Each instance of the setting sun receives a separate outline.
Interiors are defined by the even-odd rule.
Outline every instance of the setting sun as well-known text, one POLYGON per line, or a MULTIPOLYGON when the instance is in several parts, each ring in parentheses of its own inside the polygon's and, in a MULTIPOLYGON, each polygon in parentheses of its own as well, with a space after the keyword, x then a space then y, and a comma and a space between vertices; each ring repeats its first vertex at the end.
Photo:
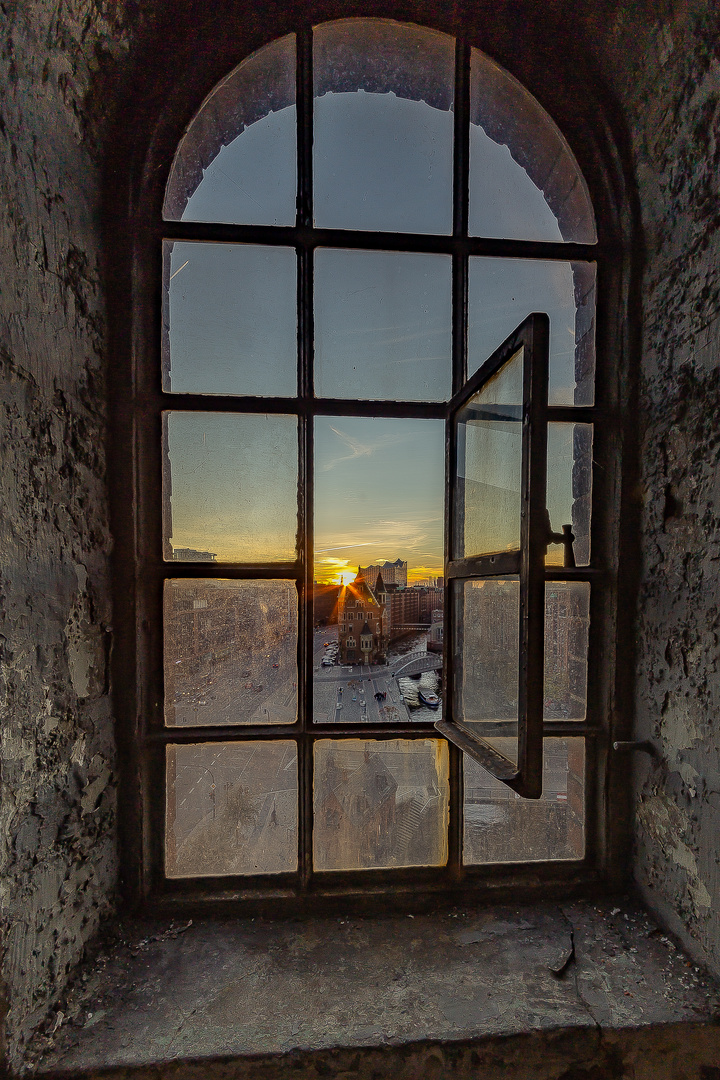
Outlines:
POLYGON ((339 580, 340 584, 344 587, 348 586, 351 582, 355 580, 355 571, 350 570, 340 572, 339 576, 339 580))

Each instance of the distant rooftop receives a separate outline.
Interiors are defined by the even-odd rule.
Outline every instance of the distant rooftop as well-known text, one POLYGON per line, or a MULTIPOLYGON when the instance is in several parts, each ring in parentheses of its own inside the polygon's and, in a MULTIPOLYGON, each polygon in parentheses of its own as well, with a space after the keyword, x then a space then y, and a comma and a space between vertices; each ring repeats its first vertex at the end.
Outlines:
POLYGON ((187 562, 203 562, 214 561, 218 558, 216 553, 188 548, 173 548, 173 560, 187 562))

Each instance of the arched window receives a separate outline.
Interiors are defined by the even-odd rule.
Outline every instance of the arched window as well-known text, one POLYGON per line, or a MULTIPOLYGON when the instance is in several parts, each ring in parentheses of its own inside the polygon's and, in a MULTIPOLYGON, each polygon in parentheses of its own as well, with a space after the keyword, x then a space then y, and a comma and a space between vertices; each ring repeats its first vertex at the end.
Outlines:
POLYGON ((430 888, 482 880, 503 866, 545 862, 544 873, 593 871, 600 775, 609 729, 597 655, 607 637, 602 561, 592 533, 607 483, 594 436, 602 405, 595 392, 596 225, 587 187, 567 141, 541 106, 511 75, 465 40, 391 20, 355 18, 331 22, 278 39, 247 58, 210 93, 186 129, 169 172, 162 214, 162 313, 155 390, 145 398, 139 479, 145 493, 162 487, 160 500, 140 493, 144 527, 139 543, 149 610, 162 608, 162 625, 147 621, 139 739, 147 748, 148 864, 151 888, 164 895, 216 892, 293 895, 411 879, 430 888), (389 664, 352 668, 355 640, 346 638, 339 658, 333 611, 372 606, 381 562, 405 566, 408 581, 387 596, 389 664), (427 634, 444 597, 444 634, 427 634), (362 560, 375 573, 372 582, 354 574, 362 560))

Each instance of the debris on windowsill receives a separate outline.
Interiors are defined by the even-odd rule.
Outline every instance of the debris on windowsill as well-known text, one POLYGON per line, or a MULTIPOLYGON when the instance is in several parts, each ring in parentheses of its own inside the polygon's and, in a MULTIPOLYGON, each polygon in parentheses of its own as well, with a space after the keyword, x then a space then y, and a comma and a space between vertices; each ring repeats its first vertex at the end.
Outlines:
POLYGON ((176 927, 173 922, 168 929, 163 932, 148 936, 129 948, 132 956, 137 956, 139 952, 154 943, 167 940, 173 940, 186 931, 193 925, 193 920, 191 919, 185 924, 176 927))

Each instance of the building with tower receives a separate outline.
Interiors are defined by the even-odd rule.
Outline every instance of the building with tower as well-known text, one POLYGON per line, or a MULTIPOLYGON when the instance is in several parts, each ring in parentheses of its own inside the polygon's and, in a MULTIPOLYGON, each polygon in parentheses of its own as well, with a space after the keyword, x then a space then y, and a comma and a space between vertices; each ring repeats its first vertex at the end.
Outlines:
POLYGON ((386 590, 382 575, 378 571, 374 589, 360 576, 341 591, 338 600, 338 626, 341 663, 353 664, 357 663, 376 664, 385 662, 389 638, 389 620, 386 590))

